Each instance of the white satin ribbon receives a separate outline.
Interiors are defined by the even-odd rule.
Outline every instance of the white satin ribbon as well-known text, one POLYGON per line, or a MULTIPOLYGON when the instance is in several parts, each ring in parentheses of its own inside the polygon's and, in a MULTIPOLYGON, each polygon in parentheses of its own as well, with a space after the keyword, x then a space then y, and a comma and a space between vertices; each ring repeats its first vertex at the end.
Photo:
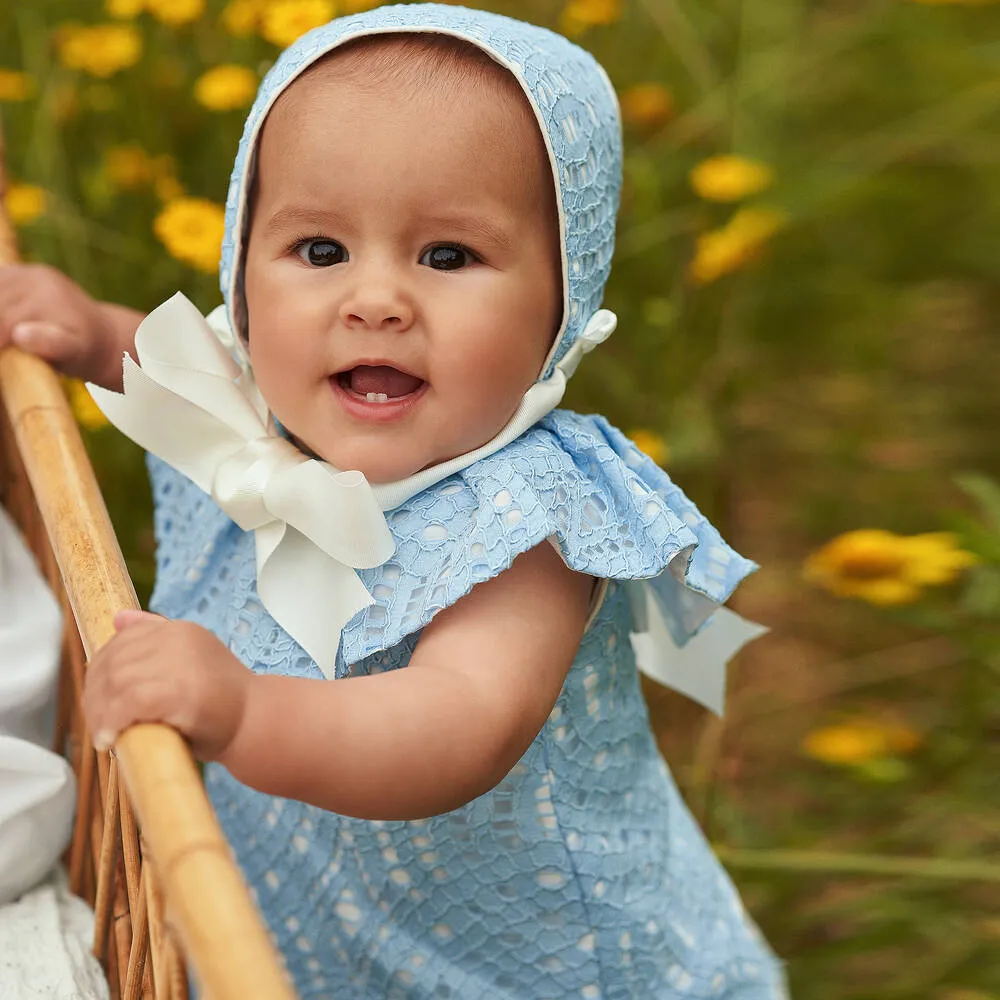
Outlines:
POLYGON ((695 700, 721 717, 724 713, 727 663, 744 645, 769 631, 766 627, 747 620, 725 607, 719 607, 696 634, 682 647, 678 647, 667 626, 651 588, 642 581, 630 581, 629 586, 637 589, 630 597, 640 603, 640 613, 634 616, 645 625, 642 629, 631 633, 630 638, 639 670, 650 678, 695 700))
POLYGON ((88 384, 89 391, 110 421, 122 432, 195 482, 243 529, 255 531, 258 593, 275 620, 302 645, 327 677, 332 677, 342 627, 361 609, 375 603, 354 570, 382 565, 396 548, 373 490, 359 471, 339 472, 328 464, 306 456, 279 435, 250 376, 230 356, 194 305, 179 293, 150 313, 139 327, 135 340, 139 366, 126 354, 123 359, 123 395, 88 384))

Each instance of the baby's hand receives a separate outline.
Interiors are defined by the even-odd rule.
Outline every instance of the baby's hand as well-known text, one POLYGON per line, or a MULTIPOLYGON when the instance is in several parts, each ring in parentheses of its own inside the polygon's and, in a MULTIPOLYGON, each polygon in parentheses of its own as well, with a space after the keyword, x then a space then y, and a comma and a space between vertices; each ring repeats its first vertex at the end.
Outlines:
POLYGON ((120 390, 122 350, 128 350, 141 314, 116 306, 96 301, 66 275, 53 268, 37 264, 12 264, 0 266, 0 350, 11 343, 44 359, 66 374, 120 390))
POLYGON ((120 733, 136 722, 161 722, 176 728, 187 738, 196 757, 203 760, 220 759, 238 733, 243 717, 248 689, 255 676, 209 631, 190 622, 170 621, 148 612, 120 611, 114 621, 118 634, 98 651, 87 668, 83 704, 85 718, 97 749, 107 749, 120 733))

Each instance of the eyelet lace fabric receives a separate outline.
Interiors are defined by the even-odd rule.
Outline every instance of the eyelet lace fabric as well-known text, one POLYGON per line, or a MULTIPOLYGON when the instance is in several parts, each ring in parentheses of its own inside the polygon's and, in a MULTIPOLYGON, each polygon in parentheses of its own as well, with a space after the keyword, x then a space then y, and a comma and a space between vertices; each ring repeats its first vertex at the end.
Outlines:
MULTIPOLYGON (((733 552, 666 475, 602 418, 555 411, 509 446, 418 495, 387 515, 398 548, 390 562, 360 574, 376 602, 345 626, 337 667, 338 678, 406 668, 424 623, 536 544, 552 538, 569 566, 612 581, 548 720, 520 762, 495 789, 454 812, 417 822, 373 822, 351 819, 249 790, 216 764, 207 766, 205 785, 301 997, 532 1000, 543 998, 783 997, 782 973, 684 805, 652 738, 629 638, 633 623, 624 581, 653 576, 677 634, 685 635, 753 566, 733 552)), ((199 488, 151 457, 159 548, 154 610, 207 626, 254 671, 320 679, 318 668, 262 607, 256 592, 253 537, 233 524, 199 488)))
POLYGON ((306 33, 283 53, 264 79, 246 122, 229 188, 219 281, 234 331, 242 328, 237 313, 242 296, 242 259, 245 236, 246 207, 253 167, 253 150, 265 116, 279 94, 306 68, 347 40, 360 35, 403 31, 444 33, 462 38, 484 49, 516 76, 533 108, 550 154, 564 242, 564 330, 542 376, 547 378, 578 337, 586 323, 600 305, 611 264, 621 176, 622 144, 617 98, 603 69, 587 52, 551 31, 495 14, 449 5, 429 3, 381 7, 338 19, 306 33))

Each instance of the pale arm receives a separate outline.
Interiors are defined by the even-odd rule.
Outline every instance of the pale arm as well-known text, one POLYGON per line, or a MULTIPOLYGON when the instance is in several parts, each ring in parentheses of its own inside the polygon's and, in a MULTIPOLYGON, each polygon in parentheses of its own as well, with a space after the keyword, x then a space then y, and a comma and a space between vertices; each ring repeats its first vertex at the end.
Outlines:
POLYGON ((517 761, 541 728, 553 706, 578 647, 587 614, 593 580, 569 570, 548 542, 518 557, 510 569, 475 588, 454 606, 439 613, 424 629, 409 666, 388 673, 331 682, 269 676, 255 677, 249 686, 239 731, 220 759, 240 781, 267 793, 304 801, 341 814, 374 819, 420 818, 451 810, 494 787, 517 761))

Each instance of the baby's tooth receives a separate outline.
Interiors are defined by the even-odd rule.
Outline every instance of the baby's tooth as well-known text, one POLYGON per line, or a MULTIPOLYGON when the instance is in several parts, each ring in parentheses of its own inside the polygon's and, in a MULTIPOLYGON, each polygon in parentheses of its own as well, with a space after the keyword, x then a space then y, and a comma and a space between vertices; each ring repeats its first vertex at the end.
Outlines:
POLYGON ((379 394, 374 392, 368 392, 366 395, 366 400, 371 403, 372 402, 376 402, 379 394))
POLYGON ((387 394, 383 393, 377 393, 378 402, 383 403, 387 402, 388 398, 387 394))
POLYGON ((368 392, 366 395, 366 401, 373 403, 384 403, 388 402, 388 395, 385 393, 368 392))

